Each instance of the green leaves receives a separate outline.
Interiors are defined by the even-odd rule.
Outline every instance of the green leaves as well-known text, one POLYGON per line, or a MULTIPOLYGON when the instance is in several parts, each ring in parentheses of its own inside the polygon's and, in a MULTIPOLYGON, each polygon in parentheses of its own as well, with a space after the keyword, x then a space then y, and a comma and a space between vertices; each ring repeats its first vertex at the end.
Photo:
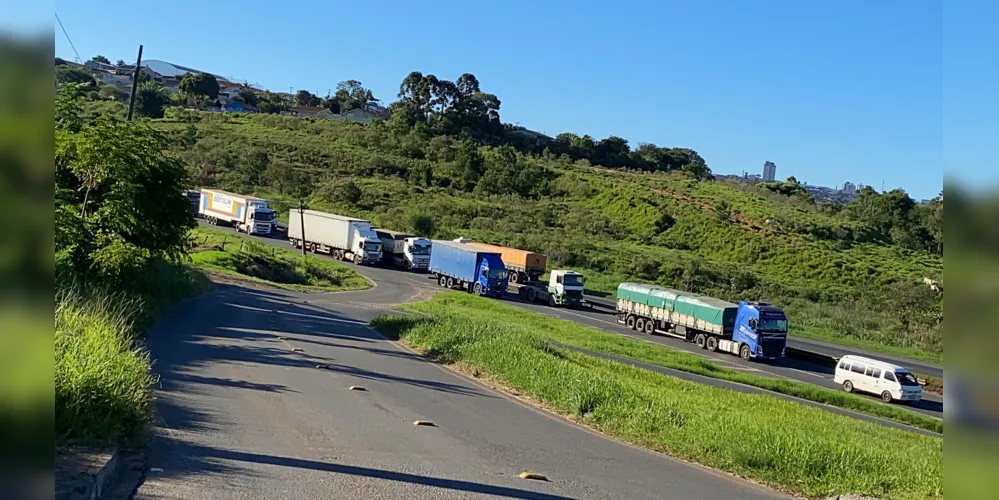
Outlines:
POLYGON ((219 90, 219 84, 215 76, 205 73, 187 73, 181 79, 179 87, 181 91, 192 94, 196 94, 204 96, 213 101, 218 98, 219 90))

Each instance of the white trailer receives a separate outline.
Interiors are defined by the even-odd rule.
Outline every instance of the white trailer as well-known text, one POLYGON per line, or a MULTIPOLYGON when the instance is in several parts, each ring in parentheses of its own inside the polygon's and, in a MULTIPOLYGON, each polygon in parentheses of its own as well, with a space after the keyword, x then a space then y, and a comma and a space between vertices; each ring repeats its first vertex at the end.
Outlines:
POLYGON ((270 234, 276 219, 276 213, 269 208, 267 200, 255 197, 242 195, 214 189, 201 189, 200 194, 200 201, 197 213, 211 225, 231 225, 239 232, 264 235, 270 234))
POLYGON ((411 234, 382 229, 375 229, 382 243, 382 262, 396 267, 410 270, 423 271, 427 270, 429 266, 432 244, 431 240, 415 236, 411 234))
POLYGON ((331 254, 336 259, 353 261, 358 264, 375 264, 380 261, 382 253, 381 240, 371 227, 370 221, 310 210, 291 209, 289 213, 288 236, 290 243, 298 248, 304 244, 309 251, 331 254), (302 227, 304 221, 304 239, 302 227))

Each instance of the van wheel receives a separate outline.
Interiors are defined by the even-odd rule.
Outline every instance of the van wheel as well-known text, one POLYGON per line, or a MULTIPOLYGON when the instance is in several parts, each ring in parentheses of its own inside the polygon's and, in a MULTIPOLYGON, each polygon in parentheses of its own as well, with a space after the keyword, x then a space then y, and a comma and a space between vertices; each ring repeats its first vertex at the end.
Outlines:
POLYGON ((850 380, 846 380, 843 384, 843 388, 845 392, 851 393, 854 391, 854 387, 852 382, 850 380))
POLYGON ((652 335, 655 331, 655 324, 654 320, 650 320, 652 319, 646 321, 645 328, 645 333, 649 335, 652 335))
POLYGON ((716 352, 718 347, 718 339, 712 336, 708 336, 706 342, 706 347, 708 351, 712 352, 716 352))
POLYGON ((890 392, 889 391, 885 391, 881 394, 881 398, 884 402, 889 403, 891 402, 893 398, 890 392))
POLYGON ((442 287, 447 287, 447 278, 444 276, 440 276, 439 279, 439 285, 442 287))
POLYGON ((474 288, 474 293, 477 295, 482 295, 482 287, 481 283, 475 283, 474 288))
POLYGON ((698 334, 695 338, 695 344, 700 348, 704 349, 706 346, 706 336, 703 334, 698 334))
POLYGON ((748 345, 744 344, 743 344, 740 349, 740 357, 745 360, 749 361, 751 358, 751 351, 748 345))
POLYGON ((626 320, 626 326, 630 329, 635 329, 636 321, 636 320, 635 316, 633 316, 629 315, 626 320))

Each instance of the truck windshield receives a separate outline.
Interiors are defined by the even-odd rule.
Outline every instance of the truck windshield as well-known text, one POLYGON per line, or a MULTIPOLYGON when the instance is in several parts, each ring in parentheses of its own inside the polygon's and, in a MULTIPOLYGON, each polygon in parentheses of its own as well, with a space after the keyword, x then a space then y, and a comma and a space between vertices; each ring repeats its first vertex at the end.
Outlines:
POLYGON ((411 246, 410 248, 412 255, 429 255, 431 250, 430 246, 420 245, 422 246, 411 246))
POLYGON ((255 211, 253 218, 255 221, 266 222, 270 222, 275 220, 275 213, 271 211, 255 211))
POLYGON ((503 269, 492 269, 488 271, 488 277, 494 279, 508 279, 508 274, 507 270, 503 269))
POLYGON ((760 331, 771 333, 787 333, 787 320, 783 319, 762 319, 760 322, 760 331))
POLYGON ((562 281, 564 285, 569 286, 584 286, 584 277, 579 275, 564 275, 562 281))
POLYGON ((382 246, 378 243, 373 243, 369 242, 364 244, 364 250, 369 253, 380 252, 382 246))

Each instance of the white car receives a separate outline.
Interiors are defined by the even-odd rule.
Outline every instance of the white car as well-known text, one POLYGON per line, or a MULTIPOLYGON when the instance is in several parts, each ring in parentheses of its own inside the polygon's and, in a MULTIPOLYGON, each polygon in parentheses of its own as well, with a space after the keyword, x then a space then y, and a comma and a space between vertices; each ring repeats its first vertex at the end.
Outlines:
POLYGON ((841 358, 835 370, 834 381, 842 386, 846 392, 862 391, 880 396, 883 401, 888 402, 895 400, 907 402, 921 401, 922 389, 914 374, 902 367, 877 360, 853 355, 846 355, 841 358))

